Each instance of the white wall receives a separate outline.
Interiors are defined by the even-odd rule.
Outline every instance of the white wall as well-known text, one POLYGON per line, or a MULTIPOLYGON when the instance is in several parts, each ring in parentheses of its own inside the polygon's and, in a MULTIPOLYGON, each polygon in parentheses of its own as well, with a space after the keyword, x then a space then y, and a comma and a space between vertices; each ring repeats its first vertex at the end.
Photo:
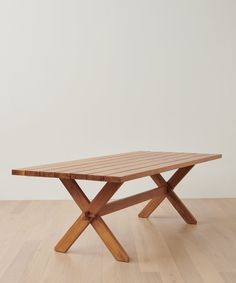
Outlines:
MULTIPOLYGON (((223 159, 196 166, 179 188, 180 195, 184 197, 236 197, 235 179, 236 137, 235 129, 236 77, 236 0, 200 0, 196 1, 182 0, 171 1, 117 0, 90 1, 70 0, 2 0, 0 6, 0 27, 1 31, 0 44, 0 132, 0 199, 36 199, 67 198, 67 194, 57 180, 11 176, 11 168, 135 150, 177 151, 223 153, 223 159)), ((128 183, 119 195, 152 187, 150 180, 143 179, 128 183)), ((93 182, 80 184, 87 185, 87 192, 91 196, 101 184, 93 182)))

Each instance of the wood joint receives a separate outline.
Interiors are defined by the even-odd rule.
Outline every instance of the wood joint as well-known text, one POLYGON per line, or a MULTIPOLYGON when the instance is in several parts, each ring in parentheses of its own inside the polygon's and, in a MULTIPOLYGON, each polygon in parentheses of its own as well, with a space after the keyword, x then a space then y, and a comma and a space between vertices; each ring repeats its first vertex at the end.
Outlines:
POLYGON ((166 182, 166 185, 167 195, 169 191, 173 191, 174 189, 174 187, 168 182, 166 182))
POLYGON ((86 211, 82 213, 82 219, 88 221, 92 221, 95 217, 96 219, 96 215, 91 213, 90 211, 86 211))

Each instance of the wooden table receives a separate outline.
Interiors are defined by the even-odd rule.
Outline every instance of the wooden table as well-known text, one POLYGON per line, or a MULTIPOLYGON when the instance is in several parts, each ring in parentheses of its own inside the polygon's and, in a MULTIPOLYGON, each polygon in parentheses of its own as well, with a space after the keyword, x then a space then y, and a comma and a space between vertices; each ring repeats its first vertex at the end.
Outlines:
POLYGON ((179 198, 173 190, 176 186, 193 167, 196 164, 220 158, 223 157, 219 154, 176 153, 170 152, 160 152, 138 151, 107 156, 57 163, 12 170, 12 174, 17 175, 59 178, 74 200, 81 210, 81 214, 75 222, 68 230, 55 247, 55 251, 65 253, 90 223, 117 261, 129 262, 129 257, 124 249, 110 230, 103 220, 102 216, 128 207, 145 201, 150 200, 139 214, 140 218, 148 218, 150 215, 165 198, 168 199, 187 224, 196 224, 197 222, 195 218, 179 198), (157 186, 156 188, 115 201, 109 201, 114 194, 121 186, 124 182, 146 176, 150 176, 157 186), (97 181, 105 181, 106 183, 91 202, 74 179, 92 180, 97 181), (160 173, 176 169, 176 171, 167 182, 160 173))

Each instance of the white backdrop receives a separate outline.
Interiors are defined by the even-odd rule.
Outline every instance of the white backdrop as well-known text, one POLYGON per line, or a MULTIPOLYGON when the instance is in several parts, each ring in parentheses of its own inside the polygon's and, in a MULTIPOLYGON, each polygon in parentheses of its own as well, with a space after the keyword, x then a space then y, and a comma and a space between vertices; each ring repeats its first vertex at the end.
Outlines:
MULTIPOLYGON (((50 199, 67 198, 68 195, 57 180, 11 176, 11 169, 31 165, 137 150, 177 151, 223 153, 223 159, 196 166, 178 189, 182 197, 236 197, 235 179, 236 137, 235 127, 236 81, 236 1, 232 0, 167 1, 121 0, 92 1, 70 0, 2 0, 0 6, 0 27, 1 31, 0 44, 0 128, 1 132, 0 145, 0 199, 50 199)), ((141 179, 128 183, 120 193, 120 196, 152 187, 151 180, 141 179)), ((103 183, 79 183, 87 186, 87 191, 90 197, 103 183)))

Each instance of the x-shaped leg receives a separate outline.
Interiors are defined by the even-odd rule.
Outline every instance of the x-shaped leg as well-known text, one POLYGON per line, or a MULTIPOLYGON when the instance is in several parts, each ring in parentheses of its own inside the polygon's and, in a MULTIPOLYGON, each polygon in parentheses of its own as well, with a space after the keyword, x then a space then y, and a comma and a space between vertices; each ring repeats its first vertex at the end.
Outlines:
POLYGON ((129 260, 128 255, 102 219, 99 215, 99 212, 106 204, 114 194, 120 187, 123 183, 106 183, 99 193, 95 197, 91 202, 89 200, 75 180, 71 179, 60 179, 76 203, 82 211, 81 215, 69 229, 55 247, 55 251, 60 252, 66 252, 86 228, 90 224, 91 224, 112 254, 116 260, 121 261, 128 262, 129 260))
POLYGON ((166 198, 168 199, 177 211, 188 224, 195 224, 198 222, 197 221, 191 213, 175 193, 174 191, 173 191, 176 186, 193 167, 194 166, 188 166, 190 167, 186 167, 178 169, 168 181, 166 182, 164 178, 159 174, 151 176, 151 177, 155 183, 159 186, 164 186, 166 189, 166 193, 161 194, 159 197, 155 198, 152 199, 143 209, 139 214, 139 217, 144 218, 148 218, 152 212, 156 209, 161 202, 166 198))

